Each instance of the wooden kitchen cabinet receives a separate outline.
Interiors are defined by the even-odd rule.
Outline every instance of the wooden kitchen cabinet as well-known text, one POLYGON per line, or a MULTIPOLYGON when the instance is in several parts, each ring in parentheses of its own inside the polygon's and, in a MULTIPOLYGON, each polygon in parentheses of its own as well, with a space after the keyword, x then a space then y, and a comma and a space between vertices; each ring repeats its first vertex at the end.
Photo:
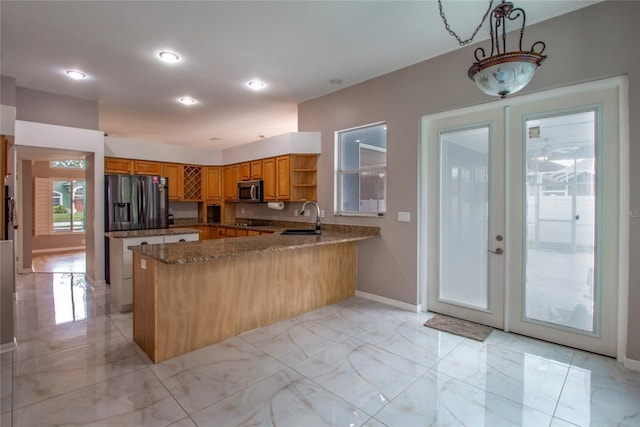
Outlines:
POLYGON ((289 200, 291 192, 290 183, 290 156, 280 156, 276 158, 276 196, 277 200, 289 200))
POLYGON ((251 178, 252 180, 256 180, 263 179, 263 161, 262 159, 260 160, 255 160, 251 162, 251 178))
POLYGON ((276 201, 276 165, 275 158, 268 158, 263 160, 262 170, 263 180, 263 197, 265 201, 276 201))
POLYGON ((154 161, 140 160, 134 160, 134 175, 162 175, 162 163, 154 161))
POLYGON ((168 196, 169 200, 175 200, 173 201, 181 200, 182 194, 182 164, 164 163, 162 166, 162 175, 168 177, 168 196))
POLYGON ((219 202, 223 200, 222 175, 222 167, 205 167, 205 200, 209 202, 219 202))
POLYGON ((196 202, 203 201, 203 197, 202 184, 203 180, 202 167, 195 165, 183 165, 182 172, 183 170, 182 179, 182 201, 189 201, 196 202))
POLYGON ((290 182, 291 186, 290 201, 317 201, 317 155, 290 155, 290 182))
POLYGON ((240 174, 240 164, 235 164, 233 165, 229 165, 224 167, 223 171, 224 193, 224 201, 237 201, 237 184, 239 180, 240 174))
POLYGON ((104 157, 104 170, 105 174, 124 174, 129 175, 133 173, 134 161, 130 159, 116 158, 108 157, 104 157))
POLYGON ((240 164, 240 180, 242 181, 246 181, 251 179, 251 163, 249 162, 244 162, 240 164))

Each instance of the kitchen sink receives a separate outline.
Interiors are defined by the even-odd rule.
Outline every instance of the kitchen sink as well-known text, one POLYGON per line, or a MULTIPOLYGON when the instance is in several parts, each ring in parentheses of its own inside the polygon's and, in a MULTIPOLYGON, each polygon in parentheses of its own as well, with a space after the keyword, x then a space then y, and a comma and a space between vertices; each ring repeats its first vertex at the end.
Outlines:
POLYGON ((321 230, 309 229, 286 229, 280 234, 283 235, 319 235, 321 234, 321 230))

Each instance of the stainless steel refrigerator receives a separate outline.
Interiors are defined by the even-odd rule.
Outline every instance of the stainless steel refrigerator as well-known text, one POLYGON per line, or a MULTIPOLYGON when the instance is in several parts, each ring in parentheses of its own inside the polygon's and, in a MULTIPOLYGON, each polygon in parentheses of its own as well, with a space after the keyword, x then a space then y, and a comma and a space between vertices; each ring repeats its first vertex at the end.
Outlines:
POLYGON ((159 176, 109 175, 105 175, 106 217, 105 225, 106 231, 167 228, 169 224, 168 183, 168 178, 159 176))
MULTIPOLYGON (((105 175, 105 231, 111 231, 169 228, 168 178, 159 176, 105 175)), ((105 237, 105 276, 107 283, 110 283, 109 272, 109 239, 105 237)))

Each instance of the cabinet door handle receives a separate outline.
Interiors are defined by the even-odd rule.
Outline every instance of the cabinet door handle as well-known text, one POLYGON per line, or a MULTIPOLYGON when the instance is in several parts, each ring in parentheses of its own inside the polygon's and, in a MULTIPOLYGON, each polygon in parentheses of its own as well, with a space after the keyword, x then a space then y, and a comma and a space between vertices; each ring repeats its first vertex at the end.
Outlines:
POLYGON ((180 242, 185 242, 187 241, 183 238, 178 241, 180 242))
POLYGON ((139 244, 141 245, 146 245, 150 244, 146 241, 144 241, 139 244))

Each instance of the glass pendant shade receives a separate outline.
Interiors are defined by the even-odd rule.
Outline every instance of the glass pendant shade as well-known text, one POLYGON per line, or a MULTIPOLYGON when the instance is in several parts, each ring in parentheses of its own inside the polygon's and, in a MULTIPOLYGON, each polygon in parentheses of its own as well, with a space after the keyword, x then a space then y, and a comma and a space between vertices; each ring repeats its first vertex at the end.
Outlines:
POLYGON ((489 95, 504 98, 509 94, 517 92, 527 85, 533 77, 537 68, 545 58, 535 52, 511 52, 507 54, 493 56, 473 64, 468 73, 469 78, 474 81, 480 90, 489 95))

